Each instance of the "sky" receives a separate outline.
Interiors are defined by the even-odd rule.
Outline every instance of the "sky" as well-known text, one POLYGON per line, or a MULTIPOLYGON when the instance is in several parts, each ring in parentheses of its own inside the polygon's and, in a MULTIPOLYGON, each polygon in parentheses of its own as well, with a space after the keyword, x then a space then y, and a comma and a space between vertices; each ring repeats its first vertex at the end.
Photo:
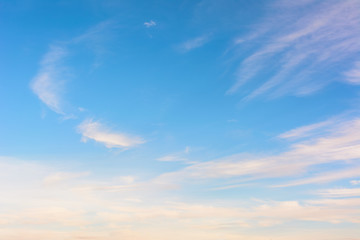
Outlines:
POLYGON ((135 240, 243 240, 360 240, 360 1, 356 0, 257 0, 181 0, 177 1, 155 0, 54 0, 0 0, 0 239, 13 240, 135 240))

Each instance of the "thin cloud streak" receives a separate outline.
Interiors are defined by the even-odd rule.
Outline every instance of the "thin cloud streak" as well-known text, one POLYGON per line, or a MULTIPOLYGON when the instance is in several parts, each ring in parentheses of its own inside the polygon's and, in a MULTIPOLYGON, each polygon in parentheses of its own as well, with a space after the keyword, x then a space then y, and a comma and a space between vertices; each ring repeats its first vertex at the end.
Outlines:
POLYGON ((37 95, 39 99, 53 111, 59 114, 65 115, 63 108, 63 102, 61 94, 63 90, 64 84, 64 78, 65 68, 61 66, 61 62, 67 56, 67 51, 65 47, 59 46, 51 46, 49 52, 45 54, 40 64, 40 69, 37 74, 32 81, 31 86, 32 91, 37 95))
POLYGON ((346 77, 345 81, 351 84, 354 84, 359 85, 360 83, 360 61, 359 61, 354 64, 354 68, 344 73, 344 74, 346 77))
POLYGON ((121 133, 115 132, 109 129, 99 122, 91 120, 92 119, 87 119, 80 124, 77 128, 78 132, 82 135, 82 142, 86 142, 90 139, 103 144, 108 148, 126 148, 141 144, 146 142, 142 138, 128 135, 121 133))
POLYGON ((188 52, 194 49, 201 47, 207 43, 210 39, 208 35, 204 35, 204 36, 197 37, 193 39, 191 39, 179 45, 178 47, 181 52, 188 52))
POLYGON ((329 198, 335 198, 354 197, 359 197, 360 195, 360 188, 339 188, 337 189, 328 189, 319 191, 318 194, 324 197, 329 198))
MULTIPOLYGON (((360 16, 358 12, 360 5, 359 1, 333 1, 314 3, 311 10, 300 16, 294 9, 302 6, 284 6, 283 1, 276 2, 273 7, 277 13, 282 9, 282 15, 270 14, 264 21, 257 25, 261 34, 250 33, 249 37, 245 37, 237 41, 240 49, 243 44, 260 43, 258 47, 241 61, 236 74, 236 81, 226 94, 234 94, 241 87, 250 81, 258 81, 261 85, 251 91, 243 100, 250 100, 266 94, 272 97, 277 97, 288 94, 295 95, 304 95, 313 93, 337 78, 318 79, 316 72, 327 72, 330 67, 335 69, 334 75, 338 76, 338 80, 342 80, 341 69, 332 67, 343 61, 352 61, 360 52, 360 16), (260 79, 269 79, 264 82, 260 79), (279 27, 281 23, 285 24, 279 27)), ((348 82, 357 83, 357 69, 345 73, 348 82)), ((311 3, 305 0, 304 4, 311 3)))
POLYGON ((65 84, 71 75, 65 63, 64 64, 65 59, 69 54, 68 48, 77 44, 89 44, 92 50, 98 55, 102 54, 104 51, 100 44, 104 39, 107 34, 103 34, 112 27, 114 27, 114 23, 111 21, 104 21, 91 28, 84 33, 68 41, 63 41, 59 43, 51 45, 49 51, 44 56, 40 63, 40 67, 37 74, 33 79, 30 84, 31 89, 46 106, 56 113, 69 117, 71 116, 65 111, 63 93, 65 90, 65 84))
POLYGON ((181 162, 190 163, 190 162, 188 158, 189 153, 191 152, 191 148, 188 146, 182 151, 166 155, 156 159, 157 161, 170 162, 181 162))
POLYGON ((352 178, 360 176, 360 167, 351 167, 353 168, 346 169, 336 170, 338 171, 325 172, 318 174, 313 177, 298 180, 294 181, 291 181, 285 184, 272 186, 275 187, 287 187, 303 185, 308 184, 321 184, 335 181, 339 180, 352 178))
POLYGON ((356 118, 345 122, 336 123, 328 127, 324 133, 313 137, 309 137, 300 141, 291 144, 288 151, 275 155, 260 157, 255 156, 251 159, 246 158, 242 154, 234 155, 220 159, 195 164, 175 172, 163 174, 156 179, 156 182, 162 182, 166 183, 190 180, 191 179, 216 179, 239 178, 247 181, 266 178, 277 178, 297 176, 306 173, 309 168, 322 164, 336 163, 343 162, 354 167, 349 170, 345 170, 335 175, 325 176, 320 175, 308 180, 300 180, 282 185, 282 187, 317 182, 327 182, 346 178, 359 176, 359 168, 354 168, 355 160, 360 158, 360 137, 358 133, 360 130, 360 119, 356 118))
POLYGON ((349 182, 353 185, 359 185, 360 184, 360 180, 353 180, 349 182))

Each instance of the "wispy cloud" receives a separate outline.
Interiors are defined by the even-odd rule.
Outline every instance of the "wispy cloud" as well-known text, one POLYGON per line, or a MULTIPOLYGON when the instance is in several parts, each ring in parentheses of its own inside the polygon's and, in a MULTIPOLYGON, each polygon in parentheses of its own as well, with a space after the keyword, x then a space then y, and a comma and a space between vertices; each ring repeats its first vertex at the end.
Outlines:
POLYGON ((331 198, 335 198, 352 197, 356 197, 360 196, 360 188, 338 188, 336 189, 328 189, 319 191, 318 194, 324 197, 331 198))
POLYGON ((344 73, 344 74, 346 77, 345 81, 346 81, 352 84, 360 84, 360 61, 356 61, 358 62, 355 62, 354 67, 350 70, 344 73))
MULTIPOLYGON (((101 178, 93 175, 89 178, 84 179, 82 174, 69 171, 62 172, 68 177, 72 177, 72 182, 65 187, 58 184, 48 186, 43 184, 47 176, 56 176, 60 171, 51 167, 19 161, 6 161, 0 158, 0 164, 3 170, 1 175, 0 188, 2 195, 0 202, 4 208, 0 214, 0 223, 2 227, 0 234, 1 238, 13 240, 20 239, 27 233, 27 239, 59 239, 74 238, 104 240, 108 240, 116 238, 128 240, 133 239, 151 240, 156 239, 190 239, 195 236, 200 240, 214 240, 223 238, 231 240, 242 239, 262 240, 270 237, 279 240, 291 239, 302 240, 304 236, 294 235, 294 229, 282 231, 280 239, 268 231, 257 236, 245 234, 245 229, 265 229, 272 230, 271 226, 297 221, 315 223, 360 223, 360 198, 355 197, 344 199, 333 198, 334 194, 339 195, 353 196, 356 190, 322 191, 327 196, 329 192, 331 199, 292 200, 280 201, 253 199, 238 201, 234 204, 215 200, 207 199, 206 203, 202 201, 171 201, 158 195, 153 198, 144 198, 144 191, 153 192, 154 188, 138 189, 133 184, 133 177, 129 176, 121 177, 117 180, 123 181, 127 189, 132 191, 122 191, 120 195, 113 192, 121 187, 112 185, 114 177, 101 178), (102 189, 91 188, 89 192, 77 190, 88 185, 102 185, 102 189), (67 231, 58 231, 57 228, 67 228, 67 231), (174 231, 179 233, 177 237, 173 237, 174 231), (40 232, 30 230, 38 228, 40 232)), ((311 239, 313 232, 304 239, 311 239)), ((328 240, 328 235, 321 235, 328 240)), ((346 229, 348 235, 350 229, 346 229)))
MULTIPOLYGON (((300 95, 309 94, 336 80, 342 81, 344 68, 339 67, 339 62, 350 64, 360 51, 360 18, 358 11, 360 5, 358 1, 345 0, 347 1, 329 1, 325 2, 307 1, 301 1, 297 4, 290 4, 279 1, 274 4, 272 13, 260 23, 256 25, 258 29, 237 43, 240 50, 244 44, 248 46, 254 43, 253 50, 250 54, 244 56, 236 72, 236 81, 227 93, 233 95, 240 87, 253 80, 260 84, 254 89, 250 89, 250 93, 244 99, 249 100, 262 95, 276 97, 287 94, 300 95), (334 77, 320 77, 316 74, 329 71, 330 68, 334 77), (311 9, 295 11, 303 6, 312 3, 311 9)), ((357 68, 346 73, 347 82, 358 83, 357 68)))
POLYGON ((62 93, 65 81, 65 77, 66 69, 62 65, 62 61, 67 54, 66 48, 62 46, 58 46, 52 45, 49 51, 43 58, 40 64, 40 68, 37 74, 34 78, 31 83, 31 88, 33 91, 43 103, 47 105, 50 109, 59 114, 65 114, 63 110, 63 104, 62 93))
POLYGON ((188 155, 189 154, 191 150, 189 146, 188 146, 182 151, 166 155, 156 159, 159 161, 170 162, 182 161, 180 162, 189 162, 188 155))
POLYGON ((205 36, 200 36, 193 39, 188 40, 178 46, 178 49, 182 52, 187 52, 197 48, 201 47, 207 43, 210 39, 209 35, 203 35, 205 36))
POLYGON ((78 132, 83 135, 81 140, 85 142, 90 139, 103 144, 108 148, 126 148, 141 144, 145 142, 142 138, 128 135, 121 133, 112 131, 108 128, 99 122, 89 119, 82 122, 77 128, 78 132))
POLYGON ((290 181, 284 184, 273 186, 276 187, 286 187, 302 185, 309 184, 321 184, 335 181, 344 179, 348 179, 360 176, 360 167, 355 167, 328 172, 323 172, 315 175, 315 176, 307 178, 299 179, 301 180, 290 181))
POLYGON ((349 182, 353 185, 359 185, 360 184, 360 180, 352 180, 349 182))
POLYGON ((31 82, 30 86, 32 90, 45 105, 55 112, 65 116, 70 117, 70 114, 65 111, 65 100, 63 94, 65 90, 65 84, 69 79, 72 74, 70 72, 65 62, 66 58, 69 54, 69 48, 74 45, 79 44, 90 44, 92 50, 98 55, 104 51, 100 44, 108 34, 103 34, 114 25, 112 21, 104 21, 89 29, 89 30, 82 34, 69 40, 51 45, 48 52, 43 57, 40 63, 40 67, 36 75, 31 82))
POLYGON ((68 44, 74 44, 85 43, 89 42, 92 43, 91 47, 94 47, 94 45, 97 45, 104 41, 105 38, 109 36, 110 31, 116 28, 117 24, 112 20, 107 20, 99 23, 94 26, 93 26, 83 33, 75 37, 69 41, 68 40, 68 44))
MULTIPOLYGON (((342 122, 336 122, 331 125, 327 121, 328 127, 320 134, 318 133, 314 136, 310 136, 290 145, 289 150, 276 155, 265 156, 261 157, 254 156, 250 157, 242 154, 234 155, 215 160, 194 164, 176 172, 164 174, 158 178, 158 182, 175 182, 188 179, 215 179, 238 178, 246 181, 264 178, 278 178, 299 176, 306 173, 311 166, 313 174, 320 174, 309 179, 303 179, 292 182, 287 181, 283 186, 290 186, 311 183, 321 183, 359 176, 359 168, 354 161, 360 157, 360 137, 358 133, 360 130, 360 119, 356 118, 342 122), (318 165, 321 165, 342 162, 353 168, 349 169, 344 168, 333 174, 324 174, 314 171, 318 165)), ((313 129, 314 124, 307 127, 303 127, 303 129, 313 129)), ((324 123, 318 124, 321 127, 324 123)))
POLYGON ((45 185, 52 185, 61 183, 66 181, 71 180, 78 178, 84 177, 90 175, 90 172, 55 172, 57 173, 52 173, 52 174, 45 177, 43 181, 45 185))
POLYGON ((155 21, 151 20, 148 22, 144 22, 144 26, 148 28, 153 27, 155 27, 157 25, 155 21))

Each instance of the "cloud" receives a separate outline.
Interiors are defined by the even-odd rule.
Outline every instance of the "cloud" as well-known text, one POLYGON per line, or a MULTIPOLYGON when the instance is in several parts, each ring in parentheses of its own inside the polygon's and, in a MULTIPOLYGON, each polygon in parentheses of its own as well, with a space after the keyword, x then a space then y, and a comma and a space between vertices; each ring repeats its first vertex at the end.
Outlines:
POLYGON ((360 180, 352 180, 349 182, 353 185, 359 185, 360 184, 360 180))
POLYGON ((89 119, 82 122, 77 128, 78 132, 82 135, 82 141, 86 142, 87 140, 91 139, 97 142, 104 144, 108 148, 126 148, 141 144, 145 142, 142 138, 128 135, 122 133, 114 132, 104 126, 99 122, 89 119))
POLYGON ((273 187, 286 187, 302 185, 307 184, 319 184, 326 183, 343 179, 347 179, 360 176, 360 167, 354 167, 347 169, 343 169, 335 171, 328 172, 324 172, 316 175, 312 177, 288 182, 284 184, 275 186, 273 187))
POLYGON ((352 84, 356 84, 356 85, 360 84, 360 61, 356 62, 355 61, 354 68, 344 73, 344 74, 346 77, 345 81, 352 84))
POLYGON ((179 152, 174 153, 163 156, 159 158, 157 158, 158 161, 171 162, 181 161, 182 162, 188 162, 188 155, 191 151, 191 148, 188 146, 186 146, 184 150, 179 152))
POLYGON ((106 20, 101 22, 90 28, 88 30, 81 34, 75 37, 68 42, 68 44, 78 44, 91 43, 91 47, 94 48, 92 47, 98 48, 98 45, 106 39, 109 35, 109 31, 117 27, 117 25, 114 21, 110 20, 106 20))
POLYGON ((152 20, 148 22, 144 22, 144 26, 148 28, 155 27, 157 25, 155 21, 152 20))
MULTIPOLYGON (((242 154, 237 154, 219 159, 194 164, 178 171, 170 173, 166 173, 158 177, 157 181, 167 183, 183 181, 194 179, 217 179, 236 178, 243 181, 247 181, 266 178, 279 178, 299 176, 307 172, 309 168, 312 168, 312 173, 318 175, 312 178, 305 180, 298 180, 294 182, 288 182, 282 186, 290 186, 316 182, 320 183, 358 176, 360 172, 355 160, 360 158, 360 134, 360 119, 356 118, 341 122, 335 122, 331 125, 327 122, 327 128, 321 133, 291 144, 288 150, 276 155, 263 156, 259 157, 255 155, 249 157, 242 154), (334 164, 341 162, 353 168, 349 169, 339 169, 339 171, 331 175, 316 172, 317 166, 333 163, 334 164)), ((314 129, 313 125, 301 129, 314 129)), ((325 123, 321 123, 316 126, 323 126, 325 123)))
POLYGON ((297 128, 284 133, 280 135, 279 134, 279 138, 288 139, 295 139, 304 138, 310 136, 315 136, 313 135, 317 133, 315 132, 321 133, 328 127, 335 124, 334 118, 330 120, 324 121, 322 122, 309 125, 297 128))
POLYGON ((98 24, 84 33, 67 41, 64 41, 51 45, 47 53, 43 57, 40 63, 40 67, 36 75, 31 81, 30 86, 32 90, 45 105, 55 112, 70 118, 72 116, 65 111, 65 101, 63 95, 65 88, 65 84, 71 75, 69 70, 64 62, 69 53, 68 48, 77 44, 88 44, 90 49, 98 55, 102 54, 104 51, 101 43, 107 36, 106 32, 114 25, 112 21, 105 21, 98 24))
MULTIPOLYGON (((253 49, 249 54, 241 55, 242 59, 237 69, 235 83, 228 89, 227 94, 233 94, 250 81, 256 81, 257 87, 248 87, 249 94, 243 100, 250 100, 265 95, 271 97, 277 97, 285 95, 304 95, 313 93, 335 80, 342 80, 342 70, 339 64, 349 64, 360 52, 360 17, 358 13, 360 2, 348 0, 342 1, 331 1, 323 2, 305 0, 295 4, 282 1, 275 2, 269 15, 261 22, 256 25, 258 29, 237 41, 238 53, 244 45, 249 49, 253 49), (333 77, 321 75, 328 73, 330 68, 333 77), (300 8, 311 3, 311 8, 304 9, 300 8)), ((357 83, 357 68, 345 73, 348 82, 357 83)))
POLYGON ((275 7, 285 7, 292 8, 301 6, 305 6, 313 3, 317 1, 315 0, 304 0, 292 1, 280 0, 274 3, 275 7))
MULTIPOLYGON (((293 223, 300 220, 302 224, 311 224, 312 228, 318 222, 322 223, 319 232, 323 233, 324 223, 332 224, 337 223, 357 223, 352 227, 344 228, 348 237, 356 234, 357 225, 360 221, 360 198, 336 199, 321 199, 276 201, 256 199, 244 199, 232 203, 210 199, 205 201, 189 200, 185 201, 169 199, 160 195, 145 196, 144 192, 154 193, 152 188, 143 189, 132 186, 133 176, 120 177, 120 181, 124 180, 133 191, 122 191, 120 195, 112 190, 114 176, 101 177, 94 174, 84 179, 80 177, 72 178, 70 183, 65 187, 58 184, 48 186, 43 184, 43 180, 48 176, 55 176, 59 173, 77 174, 69 169, 60 171, 52 166, 46 166, 25 161, 10 159, 6 160, 0 157, 1 174, 0 189, 2 193, 0 203, 3 208, 0 214, 0 238, 9 240, 22 239, 30 240, 35 239, 43 240, 48 239, 100 239, 110 240, 115 238, 128 240, 133 239, 151 240, 156 239, 173 239, 177 240, 195 238, 200 240, 233 239, 254 239, 258 240, 270 238, 275 239, 304 239, 303 235, 299 235, 293 231, 304 231, 300 228, 286 230, 286 224, 293 223), (76 188, 92 185, 102 186, 106 191, 101 191, 93 188, 89 191, 78 191, 76 188), (284 227, 280 238, 275 234, 272 227, 277 225, 284 227), (246 234, 247 230, 256 230, 257 234, 252 233, 246 234), (173 232, 177 233, 174 238, 173 232)), ((338 238, 330 238, 339 240, 345 235, 337 233, 338 238)), ((311 239, 313 232, 305 239, 311 239)))
POLYGON ((339 188, 337 189, 328 189, 319 191, 318 194, 324 197, 331 198, 335 198, 354 197, 359 197, 360 195, 360 188, 339 188))
POLYGON ((156 159, 159 161, 168 162, 183 161, 187 161, 187 158, 184 158, 176 154, 168 154, 170 155, 166 155, 156 159))
POLYGON ((32 81, 30 86, 32 90, 44 104, 48 106, 52 110, 57 113, 64 115, 63 106, 63 102, 61 94, 62 93, 65 81, 65 74, 66 70, 61 63, 64 58, 67 54, 67 51, 65 47, 53 45, 43 58, 40 64, 40 69, 37 74, 32 81))
POLYGON ((78 173, 70 172, 57 172, 45 177, 43 181, 45 185, 52 185, 79 178, 90 175, 90 172, 76 172, 78 173))
POLYGON ((179 45, 178 47, 181 52, 187 52, 193 50, 193 49, 201 47, 207 43, 210 39, 208 35, 203 35, 205 36, 196 37, 198 38, 191 39, 179 45))

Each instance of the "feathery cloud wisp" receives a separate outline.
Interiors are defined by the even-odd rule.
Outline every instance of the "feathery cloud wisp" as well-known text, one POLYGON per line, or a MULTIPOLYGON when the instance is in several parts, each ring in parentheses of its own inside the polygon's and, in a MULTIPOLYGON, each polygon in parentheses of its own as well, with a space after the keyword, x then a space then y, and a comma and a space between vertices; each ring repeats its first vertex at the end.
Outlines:
POLYGON ((360 84, 360 61, 358 61, 357 63, 356 61, 354 68, 344 73, 344 74, 346 77, 345 81, 352 84, 360 84))
MULTIPOLYGON (((329 126, 323 134, 318 134, 314 137, 311 136, 295 143, 291 144, 289 150, 276 155, 261 157, 253 156, 251 160, 241 154, 229 156, 224 158, 201 163, 197 163, 176 172, 164 174, 157 179, 158 182, 175 182, 181 179, 214 179, 237 178, 251 180, 265 178, 270 178, 289 177, 301 174, 306 173, 308 168, 322 164, 326 164, 338 162, 345 162, 350 165, 356 159, 360 158, 360 136, 358 133, 360 130, 360 119, 354 119, 339 123, 336 122, 329 126)), ((358 167, 329 176, 316 176, 311 179, 300 180, 283 185, 281 187, 317 182, 328 182, 346 178, 355 177, 360 176, 358 167)))
MULTIPOLYGON (((226 93, 232 94, 248 82, 254 80, 261 84, 251 90, 244 100, 249 100, 265 94, 274 97, 290 94, 295 95, 306 95, 314 92, 333 81, 342 80, 344 69, 338 66, 340 62, 349 64, 360 52, 360 16, 358 12, 360 5, 359 1, 344 0, 346 1, 301 1, 305 4, 312 3, 311 11, 294 11, 294 9, 303 7, 302 5, 286 4, 282 1, 276 2, 273 7, 277 11, 272 11, 266 19, 258 25, 258 30, 238 42, 237 46, 241 48, 244 44, 248 46, 253 43, 259 44, 254 46, 254 50, 241 61, 236 73, 236 81, 226 93), (319 78, 316 74, 320 72, 328 72, 330 68, 335 77, 319 78)), ((358 73, 356 69, 345 73, 348 83, 358 83, 358 73)))
POLYGON ((89 119, 82 122, 77 128, 78 132, 82 134, 82 141, 86 142, 89 138, 97 142, 104 144, 108 148, 126 148, 141 144, 145 142, 142 138, 128 135, 122 133, 114 132, 110 130, 104 126, 99 122, 89 119))
POLYGON ((192 50, 196 48, 198 48, 204 45, 210 40, 209 37, 210 36, 204 35, 206 36, 202 36, 192 39, 191 39, 183 43, 178 46, 179 50, 183 52, 187 52, 192 50))
POLYGON ((55 112, 62 115, 67 115, 67 114, 64 108, 64 100, 62 95, 66 81, 68 80, 69 74, 68 70, 63 62, 68 53, 67 49, 72 46, 78 44, 88 44, 97 55, 103 53, 103 48, 100 44, 108 34, 104 34, 114 25, 112 21, 105 21, 98 24, 84 33, 68 41, 64 41, 60 44, 51 45, 49 51, 44 56, 40 64, 38 72, 30 84, 32 90, 45 105, 55 112))
POLYGON ((144 22, 144 26, 148 28, 153 27, 155 27, 157 25, 155 21, 152 20, 148 22, 144 22))
POLYGON ((184 150, 179 152, 174 153, 163 156, 159 158, 157 158, 158 161, 171 162, 179 161, 184 162, 188 162, 188 156, 187 156, 190 152, 191 150, 189 146, 186 146, 184 150))
POLYGON ((348 197, 356 197, 360 196, 360 188, 340 188, 336 189, 328 189, 319 191, 319 194, 324 197, 336 198, 341 197, 339 198, 348 197))
POLYGON ((59 114, 65 114, 62 108, 62 100, 61 93, 63 89, 64 81, 64 69, 61 65, 61 60, 65 57, 67 53, 65 48, 60 46, 51 46, 49 51, 43 58, 40 64, 41 66, 39 71, 33 80, 30 86, 32 90, 44 104, 46 104, 50 109, 59 114))
POLYGON ((359 185, 360 184, 360 180, 352 180, 349 182, 353 185, 359 185))
POLYGON ((312 177, 302 179, 288 182, 284 184, 273 186, 276 187, 288 187, 301 185, 310 184, 319 184, 331 182, 343 179, 346 179, 360 176, 360 167, 351 167, 353 168, 346 169, 342 169, 335 171, 327 172, 323 172, 312 177))

